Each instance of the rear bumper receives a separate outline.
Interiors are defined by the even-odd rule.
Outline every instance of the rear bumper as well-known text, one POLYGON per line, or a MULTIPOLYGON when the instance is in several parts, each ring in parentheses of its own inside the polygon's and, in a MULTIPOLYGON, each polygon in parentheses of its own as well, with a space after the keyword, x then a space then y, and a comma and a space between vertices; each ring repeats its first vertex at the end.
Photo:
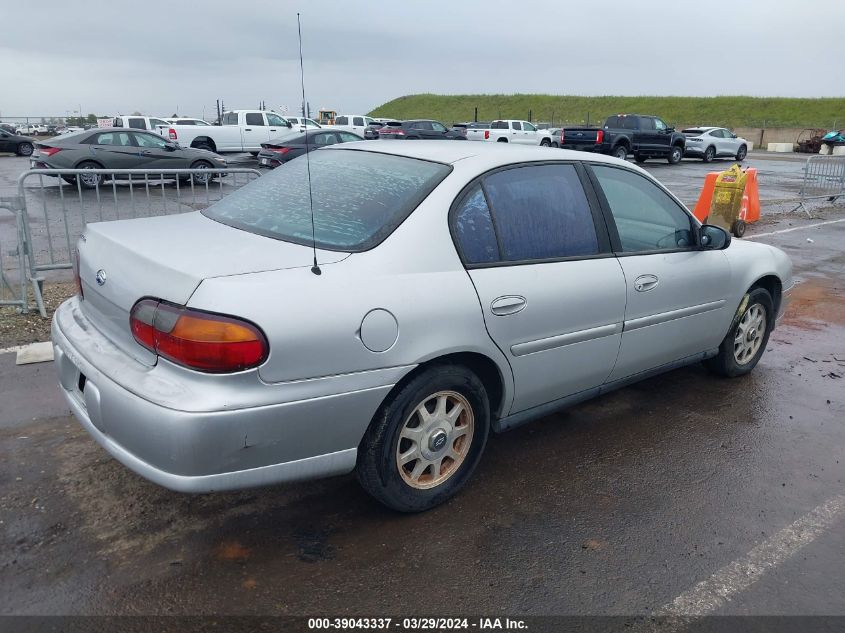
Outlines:
POLYGON ((605 144, 586 144, 564 143, 559 145, 563 149, 567 149, 572 150, 606 154, 610 152, 610 147, 605 144))
POLYGON ((706 147, 702 146, 701 147, 695 146, 686 146, 684 150, 684 156, 689 157, 701 157, 704 155, 706 147))
MULTIPOLYGON (((208 395, 207 401, 219 400, 220 380, 203 387, 173 384, 171 372, 165 386, 155 374, 168 368, 143 366, 119 350, 84 317, 75 298, 64 303, 55 313, 51 331, 62 393, 75 416, 96 441, 117 460, 146 479, 173 490, 196 493, 235 489, 342 474, 355 467, 358 445, 371 419, 394 383, 373 386, 372 372, 361 372, 360 388, 332 394, 331 384, 317 385, 320 395, 303 399, 299 381, 291 386, 262 384, 261 389, 270 390, 277 403, 227 410, 222 407, 212 411, 180 410, 154 402, 155 389, 183 389, 193 402, 204 388, 218 391, 217 396, 208 395)), ((256 370, 228 377, 234 382, 253 376, 259 382, 256 370)))

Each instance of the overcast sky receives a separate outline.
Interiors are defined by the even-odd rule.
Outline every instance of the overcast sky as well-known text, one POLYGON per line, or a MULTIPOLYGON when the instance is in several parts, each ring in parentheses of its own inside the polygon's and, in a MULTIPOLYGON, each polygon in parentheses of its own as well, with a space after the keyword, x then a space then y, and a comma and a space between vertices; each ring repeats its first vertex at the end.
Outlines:
POLYGON ((534 92, 589 95, 671 95, 844 96, 845 86, 845 0, 750 0, 730 3, 694 0, 620 0, 495 2, 491 0, 296 1, 268 0, 183 2, 151 0, 127 4, 78 0, 4 0, 0 6, 0 87, 0 116, 62 116, 81 107, 84 113, 114 114, 138 111, 152 115, 213 116, 217 97, 229 108, 254 108, 263 99, 269 108, 299 110, 300 96, 296 11, 302 14, 306 94, 313 112, 323 106, 349 113, 366 112, 386 101, 405 94, 428 92, 457 94, 534 92))

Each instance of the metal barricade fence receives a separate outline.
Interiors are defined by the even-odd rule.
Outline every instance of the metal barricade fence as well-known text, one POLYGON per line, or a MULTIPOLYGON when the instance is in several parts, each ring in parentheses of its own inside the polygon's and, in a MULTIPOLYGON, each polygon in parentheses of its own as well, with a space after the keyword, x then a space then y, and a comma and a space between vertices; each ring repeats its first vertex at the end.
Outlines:
POLYGON ((808 200, 825 198, 830 202, 834 202, 837 198, 845 196, 845 156, 826 156, 816 155, 808 158, 804 168, 804 175, 800 193, 800 203, 794 210, 803 208, 810 216, 810 212, 805 204, 808 200))
MULTIPOLYGON (((216 168, 212 169, 168 169, 154 170, 132 169, 33 169, 23 173, 17 181, 20 204, 19 249, 26 258, 26 270, 32 285, 36 304, 41 314, 47 316, 39 287, 45 272, 73 269, 73 250, 87 223, 182 213, 204 209, 236 189, 261 176, 261 172, 251 168, 216 168)), ((28 302, 24 301, 23 312, 28 310, 28 302)))
POLYGON ((27 282, 26 265, 20 232, 23 225, 19 197, 0 197, 0 306, 15 306, 21 311, 25 311, 27 304, 27 282))

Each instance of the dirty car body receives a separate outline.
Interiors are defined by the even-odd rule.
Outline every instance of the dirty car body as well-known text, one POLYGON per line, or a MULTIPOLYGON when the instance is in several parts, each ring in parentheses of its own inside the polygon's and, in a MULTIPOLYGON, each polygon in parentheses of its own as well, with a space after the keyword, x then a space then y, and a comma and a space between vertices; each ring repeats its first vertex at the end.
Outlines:
POLYGON ((78 246, 81 294, 65 302, 54 315, 53 338, 62 391, 79 421, 110 454, 144 477, 176 491, 207 492, 347 473, 355 468, 366 489, 399 510, 425 509, 449 496, 462 471, 471 472, 489 428, 497 432, 656 373, 715 356, 742 319, 747 334, 773 328, 792 282, 789 258, 773 247, 735 240, 716 227, 701 227, 683 205, 640 168, 606 156, 481 144, 423 141, 412 144, 347 143, 311 153, 315 240, 312 245, 306 159, 302 157, 235 192, 201 213, 90 224, 78 246), (203 334, 164 349, 185 315, 242 333, 255 346, 234 369, 186 365, 183 355, 203 334), (763 287, 772 299, 763 316, 742 312, 763 287), (399 498, 376 490, 395 484, 399 498))

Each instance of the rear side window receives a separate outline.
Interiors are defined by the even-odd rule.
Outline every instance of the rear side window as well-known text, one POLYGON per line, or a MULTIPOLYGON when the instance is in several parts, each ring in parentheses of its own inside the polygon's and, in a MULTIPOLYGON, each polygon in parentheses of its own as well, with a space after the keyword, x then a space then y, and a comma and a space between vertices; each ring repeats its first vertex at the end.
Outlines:
POLYGON ((592 213, 574 165, 538 165, 514 168, 494 173, 483 180, 502 250, 502 259, 506 261, 540 260, 593 255, 600 251, 592 213))
POLYGON ((476 184, 464 198, 457 209, 454 218, 454 228, 457 245, 467 264, 491 263, 499 260, 499 250, 489 208, 480 184, 476 184))
POLYGON ((223 120, 223 125, 238 125, 238 113, 234 112, 229 112, 224 115, 223 120))
POLYGON ((349 121, 348 117, 344 116, 340 116, 336 118, 335 123, 337 125, 348 125, 348 121, 349 121))
POLYGON ((594 165, 592 169, 596 176, 606 199, 615 223, 623 252, 641 252, 690 248, 693 244, 690 217, 669 195, 648 179, 630 170, 594 165))
POLYGON ((378 245, 408 216, 451 171, 450 165, 366 151, 327 150, 315 151, 309 160, 313 198, 309 196, 308 160, 296 159, 228 195, 202 212, 211 219, 253 233, 308 246, 312 245, 312 202, 315 241, 318 248, 350 252, 363 251, 378 245))
POLYGON ((522 128, 521 123, 513 121, 511 125, 513 130, 522 130, 522 128))
POLYGON ((495 121, 490 125, 491 129, 508 129, 508 123, 505 121, 495 121))
POLYGON ((347 132, 343 131, 339 132, 340 142, 353 142, 358 141, 363 139, 358 136, 347 132))

